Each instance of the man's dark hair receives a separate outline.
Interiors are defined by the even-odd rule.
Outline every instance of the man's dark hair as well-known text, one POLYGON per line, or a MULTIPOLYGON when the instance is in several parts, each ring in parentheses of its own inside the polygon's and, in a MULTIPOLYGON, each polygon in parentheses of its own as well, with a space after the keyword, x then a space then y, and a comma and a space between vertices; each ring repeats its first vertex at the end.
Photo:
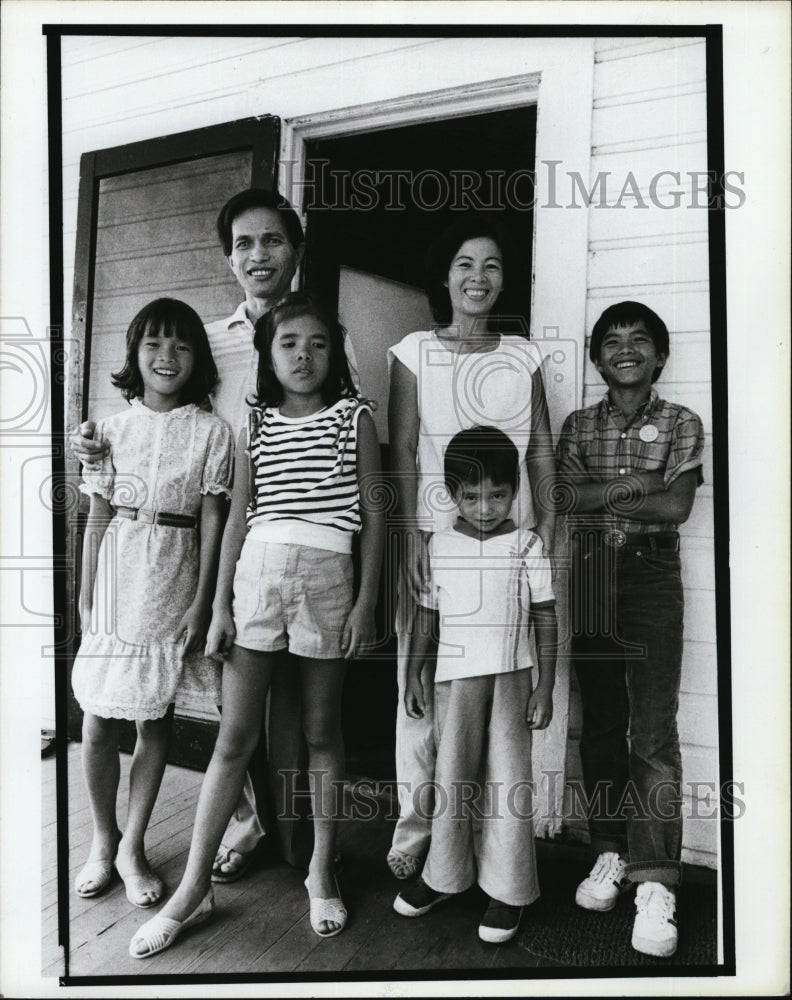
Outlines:
POLYGON ((230 256, 232 249, 232 223, 236 217, 251 208, 265 208, 277 211, 280 216, 287 237, 294 250, 304 244, 304 232, 299 218, 290 203, 277 192, 258 188, 251 188, 238 193, 228 200, 220 211, 217 220, 217 230, 225 257, 230 256))

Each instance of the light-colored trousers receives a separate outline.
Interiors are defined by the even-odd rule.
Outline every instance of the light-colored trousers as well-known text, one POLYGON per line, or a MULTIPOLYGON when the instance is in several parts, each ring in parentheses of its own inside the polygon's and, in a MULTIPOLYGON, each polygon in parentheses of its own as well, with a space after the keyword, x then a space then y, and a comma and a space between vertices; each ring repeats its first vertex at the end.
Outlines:
POLYGON ((492 898, 515 906, 528 905, 539 897, 534 840, 531 752, 532 734, 524 716, 532 688, 530 668, 516 671, 444 681, 435 685, 435 734, 437 745, 435 802, 431 830, 431 843, 423 873, 424 882, 438 892, 461 893, 476 882, 492 898))
POLYGON ((224 846, 242 854, 249 854, 254 850, 265 832, 258 816, 256 805, 256 799, 250 775, 246 774, 242 793, 224 833, 222 840, 224 846))
POLYGON ((408 664, 416 615, 416 606, 413 600, 404 596, 410 592, 403 576, 400 572, 398 603, 396 613, 398 699, 396 717, 395 754, 399 816, 394 831, 392 847, 399 852, 424 860, 429 849, 433 803, 432 792, 435 771, 436 749, 434 725, 434 686, 430 684, 425 691, 426 701, 424 716, 419 719, 410 718, 405 712, 404 699, 408 664))

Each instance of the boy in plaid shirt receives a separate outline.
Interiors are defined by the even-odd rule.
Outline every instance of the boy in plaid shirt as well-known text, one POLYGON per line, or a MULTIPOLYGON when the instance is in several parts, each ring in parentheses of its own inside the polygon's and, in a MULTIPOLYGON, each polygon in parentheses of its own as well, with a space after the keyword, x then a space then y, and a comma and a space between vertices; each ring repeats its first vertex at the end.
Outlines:
POLYGON ((575 901, 587 910, 611 910, 621 892, 638 883, 632 946, 643 953, 666 957, 676 950, 675 889, 681 879, 681 761, 676 720, 682 655, 683 599, 677 526, 688 518, 702 474, 703 427, 696 413, 661 399, 652 387, 669 356, 669 332, 660 317, 642 303, 623 302, 606 309, 592 330, 589 356, 609 387, 600 403, 571 413, 564 424, 558 446, 559 476, 565 488, 571 540, 571 600, 572 655, 581 692, 583 711, 581 750, 585 790, 591 806, 590 832, 599 855, 591 873, 578 887, 575 901))

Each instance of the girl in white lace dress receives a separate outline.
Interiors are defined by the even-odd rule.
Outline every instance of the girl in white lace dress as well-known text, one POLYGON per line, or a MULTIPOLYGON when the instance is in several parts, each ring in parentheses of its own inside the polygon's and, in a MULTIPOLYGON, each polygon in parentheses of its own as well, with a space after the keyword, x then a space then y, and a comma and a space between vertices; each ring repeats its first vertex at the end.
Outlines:
POLYGON ((131 405, 97 424, 97 430, 111 445, 110 453, 95 470, 86 472, 82 490, 90 495, 90 510, 84 536, 80 604, 83 639, 71 674, 74 693, 84 712, 82 758, 94 827, 88 861, 75 880, 75 892, 82 897, 93 897, 108 887, 115 868, 123 879, 129 901, 144 908, 159 902, 165 887, 146 861, 144 837, 164 772, 176 700, 209 706, 220 702, 220 677, 216 662, 203 655, 233 462, 233 439, 228 424, 199 407, 217 382, 217 373, 203 325, 193 309, 175 299, 159 299, 142 308, 128 329, 126 364, 112 379, 131 405), (118 720, 135 720, 138 736, 130 773, 127 821, 122 835, 115 820, 119 778, 118 720))

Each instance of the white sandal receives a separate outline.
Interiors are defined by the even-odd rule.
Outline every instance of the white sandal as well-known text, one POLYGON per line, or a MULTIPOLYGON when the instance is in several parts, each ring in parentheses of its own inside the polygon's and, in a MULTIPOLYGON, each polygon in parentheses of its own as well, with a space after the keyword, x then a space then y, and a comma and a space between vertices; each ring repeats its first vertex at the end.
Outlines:
POLYGON ((141 926, 130 942, 129 953, 133 958, 144 959, 164 950, 174 943, 183 929, 205 921, 212 915, 215 905, 213 890, 210 886, 209 891, 198 906, 188 917, 181 921, 158 915, 152 918, 141 926), (142 952, 135 949, 136 942, 146 944, 147 950, 142 952))
MULTIPOLYGON (((345 927, 348 914, 340 896, 329 898, 311 897, 309 886, 309 880, 307 877, 304 884, 309 896, 310 906, 310 920, 312 928, 319 937, 331 937, 341 932, 345 927), (322 922, 331 922, 339 925, 334 931, 323 931, 319 929, 322 922)), ((337 880, 335 880, 336 890, 339 893, 337 880)))
POLYGON ((114 862, 108 859, 95 859, 87 862, 75 878, 74 887, 75 893, 82 898, 91 898, 100 894, 107 888, 113 878, 114 862), (90 889, 82 888, 87 884, 92 883, 94 887, 90 889))

